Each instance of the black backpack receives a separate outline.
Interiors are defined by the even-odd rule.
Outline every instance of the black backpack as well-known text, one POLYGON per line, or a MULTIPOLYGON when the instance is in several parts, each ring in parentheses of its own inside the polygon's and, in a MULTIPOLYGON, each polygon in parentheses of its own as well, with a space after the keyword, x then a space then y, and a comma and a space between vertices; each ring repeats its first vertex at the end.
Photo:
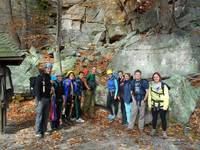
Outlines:
POLYGON ((37 77, 38 79, 38 76, 34 76, 29 78, 30 84, 30 92, 31 96, 35 97, 36 95, 35 89, 36 87, 35 88, 37 77))
POLYGON ((164 92, 164 88, 165 84, 168 89, 169 90, 172 88, 167 84, 163 82, 161 82, 161 87, 164 92))

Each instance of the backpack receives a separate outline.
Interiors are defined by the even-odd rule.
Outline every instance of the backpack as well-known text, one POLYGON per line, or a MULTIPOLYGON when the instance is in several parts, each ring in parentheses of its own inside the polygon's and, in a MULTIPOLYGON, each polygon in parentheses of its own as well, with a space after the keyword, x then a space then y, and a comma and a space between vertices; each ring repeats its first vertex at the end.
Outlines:
POLYGON ((165 85, 168 89, 169 90, 172 88, 167 84, 163 82, 161 82, 161 85, 162 93, 158 93, 152 90, 152 86, 151 89, 153 92, 158 94, 159 95, 165 95, 164 91, 164 87, 165 85))
POLYGON ((88 85, 92 90, 96 88, 97 84, 96 86, 96 81, 94 81, 89 78, 88 80, 87 78, 87 80, 88 85))
MULTIPOLYGON (((143 86, 144 84, 142 83, 147 82, 149 81, 145 79, 141 79, 140 81, 141 87, 141 91, 142 89, 144 96, 146 92, 145 86, 144 88, 143 86)), ((132 82, 132 87, 135 94, 135 84, 136 80, 133 79, 132 82)))
POLYGON ((35 84, 36 86, 36 81, 38 77, 39 76, 34 76, 29 78, 30 84, 30 92, 31 96, 35 97, 36 96, 36 92, 35 88, 36 90, 35 84))

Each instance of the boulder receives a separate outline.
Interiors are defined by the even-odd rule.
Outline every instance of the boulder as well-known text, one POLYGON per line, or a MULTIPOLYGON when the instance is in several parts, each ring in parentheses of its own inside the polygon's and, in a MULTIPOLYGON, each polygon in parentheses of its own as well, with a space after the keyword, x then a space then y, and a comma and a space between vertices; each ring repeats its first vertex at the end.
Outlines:
POLYGON ((99 105, 106 107, 107 97, 107 89, 104 87, 106 86, 100 85, 98 87, 97 85, 96 92, 96 97, 95 101, 96 99, 96 104, 99 105))
POLYGON ((41 60, 41 55, 37 53, 37 50, 33 47, 32 46, 29 52, 31 52, 30 53, 26 55, 26 57, 20 66, 16 67, 10 66, 11 71, 12 75, 12 79, 15 92, 16 93, 29 93, 30 85, 29 77, 37 76, 39 73, 37 66, 39 63, 40 58, 41 60))
MULTIPOLYGON (((63 73, 64 73, 70 70, 73 70, 74 67, 77 59, 76 57, 67 57, 63 60, 62 61, 62 67, 63 73)), ((52 68, 53 73, 59 72, 60 70, 60 66, 59 62, 54 62, 53 69, 52 68)))
POLYGON ((123 70, 127 72, 133 73, 136 68, 142 70, 144 78, 150 78, 154 72, 159 71, 163 76, 168 77, 174 74, 186 75, 199 72, 200 59, 195 56, 200 56, 200 52, 198 48, 191 44, 190 40, 191 40, 189 36, 183 35, 179 36, 175 34, 162 34, 158 36, 154 35, 143 39, 138 35, 135 35, 128 39, 124 45, 115 56, 112 61, 110 67, 117 70, 123 70))
POLYGON ((85 9, 86 9, 84 6, 77 4, 75 5, 74 5, 68 9, 65 15, 65 17, 71 20, 79 20, 79 21, 83 19, 85 13, 85 9))
POLYGON ((170 96, 170 117, 171 119, 175 119, 175 121, 185 124, 188 123, 189 119, 191 115, 194 111, 200 98, 200 88, 196 88, 192 86, 190 82, 184 77, 179 75, 175 75, 171 77, 171 78, 164 81, 165 82, 171 87, 170 92, 169 90, 170 96))

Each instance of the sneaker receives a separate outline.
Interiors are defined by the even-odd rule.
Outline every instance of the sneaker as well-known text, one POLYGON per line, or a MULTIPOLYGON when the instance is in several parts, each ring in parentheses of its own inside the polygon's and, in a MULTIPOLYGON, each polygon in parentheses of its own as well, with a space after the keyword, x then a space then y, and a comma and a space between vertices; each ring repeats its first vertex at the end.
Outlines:
POLYGON ((112 115, 110 113, 107 118, 108 119, 110 120, 112 117, 112 115))
POLYGON ((47 131, 43 133, 45 134, 43 135, 47 135, 46 136, 51 134, 49 133, 51 132, 47 131))
POLYGON ((75 121, 78 123, 82 123, 86 122, 82 119, 80 118, 75 121))
POLYGON ((151 133, 150 134, 151 136, 155 136, 156 134, 156 129, 152 129, 151 133))
POLYGON ((38 133, 38 134, 35 135, 35 137, 40 138, 44 137, 43 136, 43 135, 38 133))
POLYGON ((71 118, 71 121, 75 121, 77 119, 75 118, 71 118))
POLYGON ((109 117, 109 121, 111 121, 115 120, 115 115, 112 115, 110 119, 109 117))
POLYGON ((163 138, 166 139, 168 138, 166 131, 163 131, 163 138))

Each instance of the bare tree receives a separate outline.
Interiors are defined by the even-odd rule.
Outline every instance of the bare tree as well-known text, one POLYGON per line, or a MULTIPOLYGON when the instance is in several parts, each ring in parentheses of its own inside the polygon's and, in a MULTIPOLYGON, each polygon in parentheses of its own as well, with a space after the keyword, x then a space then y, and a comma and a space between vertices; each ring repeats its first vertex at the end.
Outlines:
MULTIPOLYGON (((27 0, 23 0, 21 1, 22 9, 23 23, 22 34, 22 38, 25 38, 28 32, 28 13, 27 4, 27 0)), ((22 40, 21 47, 23 49, 27 48, 26 47, 26 45, 24 41, 25 40, 22 40)))
POLYGON ((60 70, 61 75, 62 73, 62 69, 61 56, 60 52, 61 42, 61 31, 62 15, 62 0, 57 0, 57 26, 56 41, 56 48, 54 52, 54 58, 55 62, 59 62, 60 70))
POLYGON ((14 26, 14 19, 13 15, 12 6, 11 0, 7 0, 5 1, 6 3, 6 8, 8 12, 7 13, 11 27, 10 34, 11 34, 13 38, 16 42, 19 48, 21 48, 21 42, 19 37, 16 31, 16 28, 14 26))

